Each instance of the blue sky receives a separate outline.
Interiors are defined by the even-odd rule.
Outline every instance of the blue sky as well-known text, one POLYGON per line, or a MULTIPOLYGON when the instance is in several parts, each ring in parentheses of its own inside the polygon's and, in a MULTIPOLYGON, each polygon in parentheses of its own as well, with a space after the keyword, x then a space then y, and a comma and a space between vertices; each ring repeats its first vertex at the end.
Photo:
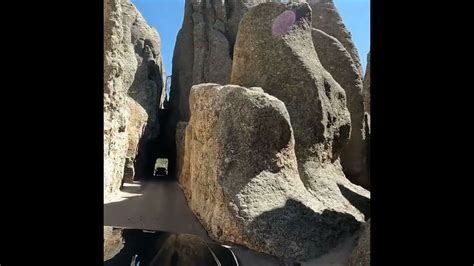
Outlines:
MULTIPOLYGON (((162 47, 162 54, 164 62, 166 75, 171 75, 173 52, 177 34, 182 24, 184 12, 184 4, 185 0, 132 0, 146 20, 148 24, 157 29, 160 35, 162 47)), ((370 0, 334 0, 337 8, 343 19, 346 26, 352 34, 352 38, 355 43, 359 53, 364 70, 366 65, 367 54, 370 48, 370 0)))

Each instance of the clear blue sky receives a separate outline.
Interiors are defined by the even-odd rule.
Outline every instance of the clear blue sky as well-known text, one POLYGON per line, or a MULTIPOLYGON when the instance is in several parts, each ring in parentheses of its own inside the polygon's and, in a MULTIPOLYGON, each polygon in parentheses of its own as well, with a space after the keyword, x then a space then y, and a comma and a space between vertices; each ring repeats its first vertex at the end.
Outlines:
MULTIPOLYGON (((157 29, 160 35, 162 47, 162 54, 164 62, 166 75, 171 75, 173 52, 177 34, 182 24, 184 12, 184 4, 185 0, 132 0, 146 20, 148 24, 157 29)), ((370 0, 334 0, 337 8, 341 15, 346 26, 352 34, 352 38, 356 45, 365 71, 367 55, 370 48, 370 0)))

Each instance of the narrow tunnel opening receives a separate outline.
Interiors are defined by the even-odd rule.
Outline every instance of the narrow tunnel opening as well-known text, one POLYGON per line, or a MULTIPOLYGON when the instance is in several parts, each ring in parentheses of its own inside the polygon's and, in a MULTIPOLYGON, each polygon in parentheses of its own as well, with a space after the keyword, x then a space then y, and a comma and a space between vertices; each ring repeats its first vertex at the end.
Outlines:
POLYGON ((139 181, 156 180, 173 177, 173 171, 169 171, 173 168, 172 151, 174 147, 174 143, 168 131, 169 123, 170 111, 167 107, 169 103, 165 100, 157 112, 157 122, 156 120, 157 127, 155 135, 151 139, 150 134, 144 134, 142 137, 138 146, 138 151, 136 160, 134 166, 135 172, 136 172, 134 180, 139 181))
POLYGON ((175 147, 174 127, 176 123, 170 117, 173 111, 170 102, 173 57, 177 36, 183 24, 185 12, 185 1, 170 1, 164 5, 169 12, 163 12, 163 4, 134 0, 130 0, 141 14, 148 25, 156 30, 159 36, 159 42, 153 42, 153 36, 147 35, 147 31, 142 31, 139 23, 134 23, 131 34, 138 35, 131 39, 142 38, 142 45, 137 45, 135 53, 142 57, 139 61, 145 66, 136 73, 143 74, 136 76, 134 80, 138 80, 135 90, 135 94, 130 96, 136 100, 147 111, 149 119, 138 143, 135 156, 129 160, 127 167, 128 174, 125 182, 135 182, 158 181, 166 178, 175 179, 174 163, 175 147), (161 166, 157 166, 157 162, 162 162, 161 166), (157 169, 156 167, 165 169, 157 169))

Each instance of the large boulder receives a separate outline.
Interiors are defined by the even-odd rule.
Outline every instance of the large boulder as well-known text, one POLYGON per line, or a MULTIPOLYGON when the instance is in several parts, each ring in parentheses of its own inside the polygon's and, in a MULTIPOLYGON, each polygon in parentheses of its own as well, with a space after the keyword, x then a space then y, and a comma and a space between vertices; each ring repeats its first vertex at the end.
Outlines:
MULTIPOLYGON (((130 159, 127 164, 126 156, 130 158, 130 151, 137 148, 129 145, 129 136, 143 135, 140 141, 132 140, 133 145, 143 143, 150 139, 156 139, 159 130, 157 115, 159 107, 164 99, 163 80, 163 70, 161 61, 160 44, 158 33, 146 24, 144 19, 129 0, 105 0, 104 5, 104 194, 106 199, 120 188, 123 181, 124 168, 130 173, 130 159), (148 118, 146 122, 144 135, 141 134, 141 126, 136 126, 135 122, 143 120, 141 115, 130 114, 130 102, 127 97, 134 99, 145 111, 148 118)), ((148 153, 142 153, 140 146, 137 152, 139 158, 149 158, 148 153)))
POLYGON ((269 3, 256 6, 245 16, 241 22, 234 52, 234 59, 231 83, 249 87, 255 86, 262 87, 265 92, 276 97, 284 102, 288 110, 294 130, 299 173, 305 185, 314 196, 318 197, 328 205, 339 205, 342 200, 338 197, 332 195, 339 190, 338 184, 362 194, 366 195, 367 191, 349 182, 343 173, 339 157, 343 147, 347 142, 351 131, 350 117, 346 104, 346 94, 341 87, 324 68, 318 59, 313 43, 311 32, 311 10, 307 4, 290 4, 269 3))
MULTIPOLYGON (((308 192, 300 177, 295 149, 295 140, 289 114, 283 102, 265 92, 260 88, 246 88, 235 85, 200 84, 192 87, 190 97, 191 116, 184 133, 184 151, 179 179, 190 208, 197 216, 212 238, 220 241, 238 243, 259 251, 285 258, 297 260, 305 260, 320 256, 338 244, 356 231, 365 217, 341 191, 356 194, 362 198, 368 197, 368 192, 361 190, 361 195, 348 183, 325 180, 330 183, 315 194, 308 192), (341 188, 337 185, 345 185, 349 188, 341 188)), ((269 12, 275 9, 282 11, 286 10, 286 5, 270 5, 262 7, 269 12)), ((260 15, 256 7, 256 15, 260 15)))
MULTIPOLYGON (((170 98, 170 119, 166 127, 166 134, 171 137, 168 143, 177 143, 173 138, 177 135, 176 127, 180 121, 189 121, 189 95, 191 87, 197 84, 209 82, 211 83, 228 84, 230 79, 234 46, 235 41, 240 21, 250 8, 256 5, 271 0, 223 0, 209 1, 185 0, 184 16, 182 26, 177 36, 173 57, 173 63, 170 98)), ((182 156, 172 145, 170 149, 170 167, 173 175, 176 168, 177 160, 182 156)))
POLYGON ((347 106, 350 113, 351 123, 351 135, 349 141, 343 148, 341 155, 341 162, 345 174, 352 182, 367 188, 369 188, 367 174, 367 147, 364 129, 364 114, 363 83, 361 74, 358 70, 356 65, 350 54, 339 40, 320 30, 312 28, 312 32, 313 42, 319 59, 324 68, 331 74, 334 79, 345 90, 347 101, 347 106))

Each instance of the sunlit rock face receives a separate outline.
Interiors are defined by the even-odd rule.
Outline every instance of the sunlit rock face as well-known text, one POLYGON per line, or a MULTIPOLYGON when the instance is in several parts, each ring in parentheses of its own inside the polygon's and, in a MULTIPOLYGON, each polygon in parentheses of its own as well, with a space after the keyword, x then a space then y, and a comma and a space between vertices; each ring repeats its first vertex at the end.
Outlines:
POLYGON ((132 3, 128 0, 122 0, 124 35, 124 41, 126 59, 123 63, 130 69, 128 78, 126 79, 129 83, 127 94, 137 102, 145 111, 147 115, 147 119, 137 149, 137 153, 133 163, 135 169, 133 179, 141 178, 153 175, 156 152, 159 146, 158 139, 160 132, 160 128, 159 113, 164 104, 166 94, 164 86, 165 75, 162 61, 160 36, 156 30, 148 25, 143 17, 132 3))
POLYGON ((347 104, 351 119, 351 135, 348 142, 343 148, 341 155, 341 163, 345 174, 352 182, 362 186, 368 190, 370 186, 368 154, 368 142, 367 138, 368 130, 365 126, 366 121, 364 111, 367 107, 364 106, 364 96, 362 91, 363 85, 363 72, 362 67, 357 49, 352 39, 351 34, 346 27, 335 5, 333 0, 306 0, 312 10, 313 41, 320 60, 323 66, 341 86, 346 93, 347 104))
MULTIPOLYGON (((240 22, 244 15, 255 6, 267 2, 296 3, 307 2, 312 8, 312 27, 321 30, 337 39, 349 53, 357 72, 362 76, 362 68, 357 50, 352 40, 351 35, 345 26, 338 12, 333 0, 225 0, 212 1, 186 0, 183 23, 178 35, 173 57, 173 74, 170 97, 172 113, 172 118, 168 127, 170 137, 175 135, 175 128, 178 121, 189 121, 189 110, 188 103, 190 90, 193 85, 207 82, 223 84, 229 84, 235 43, 240 22)), ((286 24, 291 25, 292 13, 290 12, 280 19, 290 21, 286 24)), ((276 26, 275 31, 284 31, 284 20, 276 26)), ((356 166, 351 165, 347 167, 348 172, 358 172, 353 168, 360 167, 361 163, 356 166)), ((346 150, 357 150, 351 142, 351 147, 346 150)), ((361 123, 357 118, 355 123, 354 128, 361 123)))
POLYGON ((340 162, 340 155, 343 147, 349 139, 351 127, 345 92, 320 63, 314 47, 311 32, 311 10, 307 4, 287 4, 270 3, 257 6, 248 13, 241 22, 234 52, 234 59, 231 83, 246 86, 255 86, 262 87, 265 92, 276 97, 285 103, 288 110, 295 137, 295 149, 300 177, 311 193, 325 201, 334 201, 337 205, 340 199, 329 196, 325 198, 320 195, 326 193, 330 196, 334 191, 338 191, 337 182, 359 189, 352 185, 345 177, 340 162), (293 21, 286 19, 288 12, 294 12, 295 22, 289 28, 285 23, 293 21), (287 29, 285 33, 275 32, 275 28, 282 29, 287 29))
MULTIPOLYGON (((346 28, 332 0, 249 0, 209 1, 187 0, 185 4, 185 13, 182 27, 178 35, 173 58, 173 73, 171 93, 172 118, 168 127, 170 137, 175 135, 177 122, 189 120, 189 93, 192 85, 208 82, 222 84, 229 84, 234 52, 234 48, 240 23, 244 15, 254 7, 266 2, 297 3, 307 2, 311 6, 312 12, 311 27, 322 31, 338 40, 350 56, 354 69, 361 81, 362 70, 357 50, 351 38, 351 34, 346 28)), ((364 115, 358 111, 364 102, 359 100, 361 92, 359 84, 351 84, 351 86, 342 86, 347 93, 347 102, 351 114, 352 134, 343 152, 342 158, 343 170, 350 179, 360 184, 357 180, 362 179, 367 169, 363 147, 361 138, 365 134, 362 128, 364 115)), ((273 34, 279 34, 284 33, 296 18, 292 12, 287 12, 279 17, 274 25, 273 34)), ((345 66, 346 70, 353 66, 345 66)), ((333 71, 327 70, 333 75, 333 71)))
MULTIPOLYGON (((306 188, 300 175, 295 147, 295 137, 289 112, 282 101, 266 93, 260 88, 246 88, 234 85, 201 84, 193 86, 190 96, 190 105, 191 115, 189 123, 185 127, 182 164, 179 180, 191 209, 197 216, 212 238, 221 241, 241 244, 252 249, 279 257, 295 260, 306 260, 320 256, 334 247, 357 230, 365 215, 350 202, 356 197, 364 204, 368 196, 367 192, 351 184, 345 179, 328 177, 320 182, 317 193, 306 188)), ((261 7, 277 13, 285 11, 286 5, 270 5, 261 7)), ((271 26, 268 33, 271 37, 271 26)))
POLYGON ((312 11, 312 27, 320 30, 326 33, 331 36, 335 37, 344 47, 349 53, 360 75, 363 73, 362 66, 360 62, 360 58, 356 47, 352 39, 351 34, 345 26, 341 17, 335 5, 333 0, 306 0, 311 7, 312 11))
POLYGON ((350 113, 351 127, 351 134, 348 143, 344 145, 341 154, 341 163, 345 174, 352 182, 362 186, 367 189, 371 186, 368 179, 367 144, 364 122, 364 108, 363 85, 362 77, 352 57, 339 40, 323 31, 313 28, 312 33, 313 42, 319 59, 322 65, 331 75, 334 79, 345 91, 347 102, 347 107, 350 113))
POLYGON ((122 181, 125 162, 125 157, 128 146, 128 135, 126 131, 129 116, 126 98, 127 84, 124 80, 125 73, 123 62, 124 58, 123 45, 123 37, 122 8, 121 1, 117 0, 106 0, 104 3, 104 196, 106 200, 109 195, 119 189, 122 181))
MULTIPOLYGON (((337 63, 341 62, 356 75, 359 70, 355 47, 350 48, 330 1, 311 1, 311 6, 321 6, 317 20, 307 4, 284 4, 237 0, 193 1, 186 1, 186 10, 183 26, 178 37, 174 58, 172 98, 173 121, 166 129, 175 132, 178 158, 177 163, 179 181, 185 193, 189 205, 213 239, 244 245, 258 251, 293 260, 310 260, 325 254, 357 231, 368 215, 369 192, 349 182, 344 173, 344 152, 359 129, 350 94, 360 88, 357 81, 345 86, 345 76, 338 76, 338 65, 323 53, 339 48, 337 63), (329 42, 315 41, 312 29, 320 33, 329 42), (327 21, 337 21, 337 30, 331 30, 327 21), (327 26, 331 34, 318 29, 327 26), (235 85, 201 84, 212 82, 235 85), (316 28, 315 20, 321 21, 316 28)), ((130 177, 135 176, 134 161, 141 162, 139 169, 150 169, 154 150, 141 150, 137 143, 146 143, 142 147, 152 147, 161 126, 157 121, 157 109, 162 105, 163 91, 159 91, 162 76, 159 41, 145 23, 128 1, 105 0, 105 113, 104 151, 106 193, 111 193, 119 188, 126 170, 132 169, 130 177), (128 95, 134 99, 133 105, 127 99, 128 95)), ((159 261, 170 263, 182 254, 185 265, 191 237, 172 237, 165 240, 159 261)), ((125 249, 118 235, 112 233, 108 255, 125 249)), ((353 168, 361 167, 356 154, 353 168)), ((213 258, 200 253, 206 259, 213 258)))
POLYGON ((139 143, 145 143, 156 138, 159 130, 159 124, 157 118, 158 109, 164 99, 163 80, 163 72, 160 48, 160 40, 157 32, 148 25, 132 3, 128 0, 105 0, 104 5, 104 195, 106 199, 119 189, 123 181, 124 173, 126 173, 128 179, 133 179, 136 172, 135 168, 146 169, 146 167, 136 167, 135 161, 140 164, 146 164, 149 160, 150 155, 143 151, 139 143))
POLYGON ((346 92, 347 104, 351 118, 351 135, 349 141, 344 147, 341 156, 341 161, 345 175, 353 182, 370 190, 370 178, 368 152, 369 146, 368 140, 370 128, 364 124, 370 123, 370 117, 366 117, 364 110, 370 110, 370 105, 367 101, 367 95, 362 93, 363 71, 359 55, 352 38, 351 34, 346 27, 334 3, 334 0, 305 0, 311 6, 312 14, 313 39, 320 60, 322 64, 346 92))
MULTIPOLYGON (((189 96, 192 85, 209 82, 223 84, 228 84, 230 79, 234 46, 240 21, 245 14, 254 6, 272 0, 219 0, 213 1, 185 0, 185 6, 183 23, 177 37, 173 57, 173 66, 171 83, 170 104, 171 118, 166 126, 167 134, 173 137, 181 133, 176 131, 179 122, 187 122, 190 116, 189 107, 189 96)), ((169 147, 173 152, 171 159, 171 171, 175 172, 180 167, 176 166, 178 158, 183 155, 173 147, 169 147)), ((174 145, 178 139, 169 141, 174 145)))
POLYGON ((209 82, 213 83, 226 84, 229 82, 231 70, 233 53, 233 49, 239 25, 241 19, 248 10, 255 5, 270 1, 268 0, 225 0, 208 1, 186 0, 184 18, 181 29, 178 34, 173 59, 173 74, 171 92, 171 105, 175 116, 174 125, 179 121, 189 121, 189 111, 188 100, 191 87, 196 84, 209 82))

